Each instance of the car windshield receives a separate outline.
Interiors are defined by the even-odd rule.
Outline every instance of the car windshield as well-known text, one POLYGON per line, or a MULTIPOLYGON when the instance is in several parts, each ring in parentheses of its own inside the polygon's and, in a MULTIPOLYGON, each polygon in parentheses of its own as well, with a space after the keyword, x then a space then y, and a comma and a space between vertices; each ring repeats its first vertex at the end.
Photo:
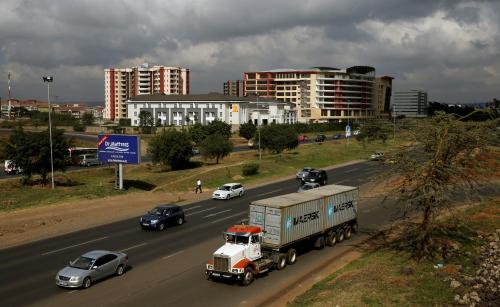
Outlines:
POLYGON ((308 167, 304 168, 303 169, 304 172, 308 172, 312 170, 312 168, 308 167))
POLYGON ((231 186, 225 185, 220 187, 219 186, 219 190, 225 191, 229 191, 231 190, 231 186))
POLYGON ((80 257, 70 263, 70 267, 86 270, 89 270, 95 260, 96 259, 81 256, 80 257))
POLYGON ((157 207, 153 209, 148 212, 149 214, 154 215, 162 215, 163 209, 157 207))
POLYGON ((242 244, 246 244, 248 243, 249 237, 247 236, 238 235, 227 233, 226 236, 226 241, 227 243, 242 244))

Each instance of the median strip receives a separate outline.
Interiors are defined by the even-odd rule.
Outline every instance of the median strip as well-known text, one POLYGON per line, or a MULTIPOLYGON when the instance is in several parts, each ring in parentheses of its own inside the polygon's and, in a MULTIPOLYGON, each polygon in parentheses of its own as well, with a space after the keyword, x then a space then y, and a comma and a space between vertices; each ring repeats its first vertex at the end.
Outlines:
POLYGON ((50 254, 57 253, 57 252, 69 249, 80 246, 90 243, 103 240, 107 238, 108 238, 108 236, 104 236, 96 239, 73 245, 59 249, 47 252, 41 254, 41 256, 49 255, 50 254))

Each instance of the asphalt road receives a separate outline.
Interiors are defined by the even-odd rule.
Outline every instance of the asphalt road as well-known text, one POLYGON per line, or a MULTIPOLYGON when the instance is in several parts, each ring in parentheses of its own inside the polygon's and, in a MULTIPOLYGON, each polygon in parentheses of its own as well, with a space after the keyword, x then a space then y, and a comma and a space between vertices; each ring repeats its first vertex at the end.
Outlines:
MULTIPOLYGON (((138 217, 8 249, 0 250, 0 306, 40 305, 53 306, 68 305, 89 305, 137 305, 146 303, 151 306, 163 306, 169 304, 180 306, 232 306, 261 299, 275 290, 278 285, 286 286, 290 279, 306 272, 314 265, 349 247, 347 242, 323 251, 312 251, 301 256, 297 264, 279 272, 273 272, 246 288, 206 281, 204 277, 204 264, 214 250, 222 244, 221 233, 229 226, 247 217, 249 201, 297 191, 298 183, 293 179, 248 190, 245 196, 227 201, 205 200, 185 206, 187 223, 181 226, 171 227, 164 232, 142 231, 138 224, 138 217), (103 281, 84 291, 58 289, 54 283, 55 274, 70 260, 85 252, 94 249, 121 250, 129 254, 132 269, 122 277, 103 281)), ((371 180, 380 170, 380 163, 364 162, 328 171, 328 183, 357 186, 371 180)), ((380 206, 359 208, 360 229, 376 229, 390 218, 388 210, 380 206)))

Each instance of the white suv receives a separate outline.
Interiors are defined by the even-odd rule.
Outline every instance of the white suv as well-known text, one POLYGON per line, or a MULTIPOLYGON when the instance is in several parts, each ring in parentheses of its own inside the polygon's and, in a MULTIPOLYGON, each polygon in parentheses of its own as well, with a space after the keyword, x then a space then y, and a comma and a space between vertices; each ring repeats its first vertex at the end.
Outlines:
POLYGON ((212 198, 215 199, 229 199, 233 197, 239 196, 240 197, 244 195, 245 191, 243 187, 240 183, 227 183, 222 186, 217 188, 217 190, 213 192, 212 198))

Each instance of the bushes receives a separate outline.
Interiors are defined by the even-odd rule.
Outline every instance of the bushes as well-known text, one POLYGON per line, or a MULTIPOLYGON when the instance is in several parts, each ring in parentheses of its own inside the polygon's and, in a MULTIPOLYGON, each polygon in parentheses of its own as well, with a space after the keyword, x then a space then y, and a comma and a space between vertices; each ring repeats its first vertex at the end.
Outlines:
POLYGON ((79 123, 75 123, 73 126, 73 130, 76 132, 84 132, 86 130, 86 126, 83 124, 79 123))
POLYGON ((255 163, 246 163, 248 164, 244 164, 242 168, 242 174, 245 176, 249 176, 257 174, 259 169, 259 164, 255 163))

